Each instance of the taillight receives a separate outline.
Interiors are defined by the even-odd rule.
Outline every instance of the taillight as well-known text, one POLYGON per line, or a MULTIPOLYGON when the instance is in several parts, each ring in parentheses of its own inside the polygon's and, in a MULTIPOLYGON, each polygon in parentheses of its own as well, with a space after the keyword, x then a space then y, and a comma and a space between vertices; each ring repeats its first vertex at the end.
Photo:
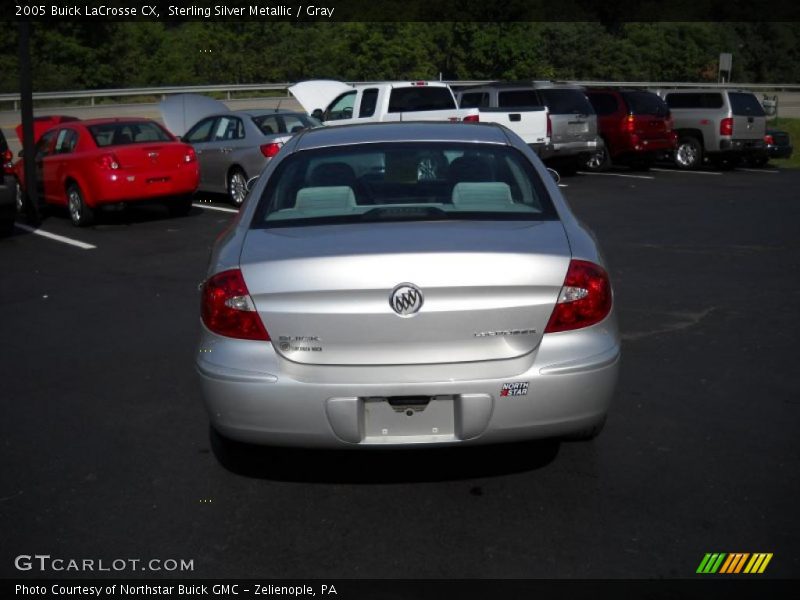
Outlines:
POLYGON ((480 120, 479 114, 475 114, 473 115, 468 115, 464 117, 463 122, 479 122, 480 120))
POLYGON ((591 262, 579 260, 572 260, 570 264, 554 310, 545 329, 544 333, 552 333, 577 329, 587 327, 602 321, 610 312, 612 304, 612 292, 608 276, 603 268, 591 262))
POLYGON ((728 136, 733 135, 733 118, 729 117, 723 118, 720 122, 720 127, 719 129, 720 135, 728 136))
POLYGON ((4 172, 8 174, 13 174, 13 153, 8 149, 3 152, 3 157, 2 159, 4 172))
POLYGON ((259 316, 245 283, 240 270, 232 269, 214 275, 205 282, 202 289, 202 301, 201 312, 203 322, 208 329, 214 333, 228 337, 243 339, 263 341, 269 341, 270 338, 259 316))
POLYGON ((774 139, 772 135, 771 134, 767 134, 766 136, 765 134, 764 140, 765 144, 770 145, 774 145, 774 139))
POLYGON ((549 112, 547 114, 546 131, 546 135, 548 138, 552 138, 552 124, 549 112))
POLYGON ((622 129, 625 132, 630 133, 634 133, 636 129, 636 117, 633 115, 628 115, 623 118, 622 129))
POLYGON ((116 170, 120 168, 119 162, 117 158, 112 152, 108 154, 104 154, 99 157, 97 161, 101 169, 110 170, 116 170))
POLYGON ((196 161, 196 154, 195 150, 191 147, 188 147, 184 156, 184 162, 187 163, 191 163, 196 161))
POLYGON ((272 158, 278 153, 282 144, 273 142, 261 145, 260 150, 263 155, 268 158, 272 158))

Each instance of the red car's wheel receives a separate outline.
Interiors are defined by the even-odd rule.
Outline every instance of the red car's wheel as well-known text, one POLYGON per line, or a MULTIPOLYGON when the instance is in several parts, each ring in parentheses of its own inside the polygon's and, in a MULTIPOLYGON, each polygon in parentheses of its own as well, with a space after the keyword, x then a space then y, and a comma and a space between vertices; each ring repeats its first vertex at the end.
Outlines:
POLYGON ((86 204, 82 192, 77 184, 72 183, 67 186, 67 192, 68 208, 72 224, 78 227, 84 227, 89 225, 95 220, 95 211, 86 204))

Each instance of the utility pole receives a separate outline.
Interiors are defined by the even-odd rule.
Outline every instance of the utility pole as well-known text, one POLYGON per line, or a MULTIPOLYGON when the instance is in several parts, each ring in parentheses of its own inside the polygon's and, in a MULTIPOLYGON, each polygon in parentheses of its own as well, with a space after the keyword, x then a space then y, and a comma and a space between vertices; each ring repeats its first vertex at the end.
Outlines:
POLYGON ((18 51, 21 105, 21 115, 23 135, 22 143, 23 147, 24 181, 24 187, 27 193, 27 202, 25 202, 25 210, 29 220, 35 227, 41 223, 41 216, 39 204, 35 156, 35 146, 33 122, 32 80, 30 58, 30 36, 31 24, 27 21, 20 21, 19 26, 19 47, 18 51))

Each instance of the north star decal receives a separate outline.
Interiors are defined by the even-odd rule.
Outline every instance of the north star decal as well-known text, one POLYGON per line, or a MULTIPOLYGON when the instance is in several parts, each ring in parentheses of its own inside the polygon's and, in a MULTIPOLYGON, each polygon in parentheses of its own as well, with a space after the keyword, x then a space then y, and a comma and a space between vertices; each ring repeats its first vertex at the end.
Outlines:
POLYGON ((500 394, 502 396, 518 396, 527 395, 529 383, 527 382, 518 382, 514 383, 503 383, 500 394))

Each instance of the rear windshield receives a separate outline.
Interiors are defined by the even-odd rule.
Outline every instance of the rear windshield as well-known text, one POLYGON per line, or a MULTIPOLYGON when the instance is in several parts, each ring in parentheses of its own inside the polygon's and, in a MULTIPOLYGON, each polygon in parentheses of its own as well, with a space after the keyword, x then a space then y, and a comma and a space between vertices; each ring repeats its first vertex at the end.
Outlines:
POLYGON ((322 124, 315 119, 299 113, 297 114, 273 114, 261 115, 252 117, 253 121, 259 129, 265 135, 269 135, 277 133, 295 133, 304 129, 318 127, 322 124))
POLYGON ((700 92, 696 93, 670 93, 666 95, 666 102, 670 109, 691 109, 714 108, 722 108, 723 102, 721 93, 711 92, 704 93, 700 92))
POLYGON ((271 177, 258 205, 252 227, 259 228, 388 221, 467 220, 547 220, 556 218, 556 214, 539 174, 521 153, 505 146, 486 144, 432 143, 409 142, 332 147, 298 152, 284 159, 271 177))
POLYGON ((449 88, 437 86, 414 86, 391 89, 389 113, 437 110, 455 109, 456 105, 452 93, 449 88))
POLYGON ((89 131, 98 147, 122 145, 150 142, 165 142, 174 140, 164 129, 154 122, 114 122, 88 126, 89 131))
POLYGON ((667 117, 670 111, 665 101, 655 94, 644 91, 635 91, 631 92, 621 92, 628 107, 630 114, 637 115, 652 115, 660 117, 667 117))
POLYGON ((498 92, 498 106, 503 108, 514 107, 522 107, 541 106, 541 102, 535 90, 511 90, 507 91, 502 91, 498 92))
POLYGON ((729 98, 733 115, 740 116, 765 116, 766 114, 756 96, 750 93, 736 92, 729 92, 729 98))
POLYGON ((574 89, 542 89, 538 91, 542 96, 546 105, 552 114, 594 114, 594 109, 583 91, 574 89))

